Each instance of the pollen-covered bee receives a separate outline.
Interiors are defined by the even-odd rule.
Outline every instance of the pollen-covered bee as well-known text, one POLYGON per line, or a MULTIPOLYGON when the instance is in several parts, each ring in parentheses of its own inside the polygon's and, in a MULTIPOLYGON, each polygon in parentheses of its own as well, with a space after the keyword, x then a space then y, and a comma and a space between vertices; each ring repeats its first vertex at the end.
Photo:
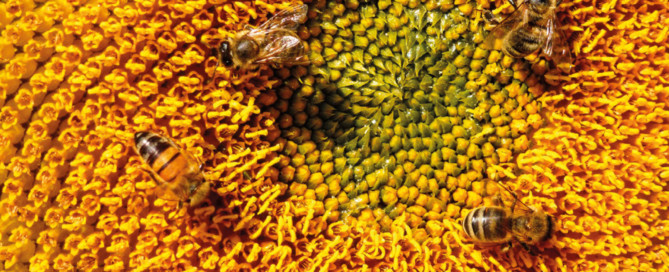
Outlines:
POLYGON ((308 7, 304 5, 293 6, 276 14, 256 29, 247 25, 244 30, 236 33, 234 37, 223 41, 216 52, 219 61, 215 70, 220 62, 227 67, 233 67, 239 69, 251 69, 255 68, 260 64, 271 64, 275 65, 284 64, 307 64, 306 51, 301 39, 296 32, 297 27, 306 21, 308 7))
POLYGON ((201 169, 202 165, 190 154, 182 149, 170 139, 151 132, 137 132, 134 136, 136 151, 140 156, 148 165, 150 169, 149 173, 157 182, 157 187, 160 191, 159 197, 168 200, 178 200, 180 208, 184 201, 188 200, 191 207, 202 203, 209 193, 210 189, 210 183, 206 181, 201 169))
MULTIPOLYGON (((556 16, 556 9, 563 0, 525 0, 514 12, 500 23, 489 11, 484 14, 487 21, 495 26, 486 40, 486 44, 492 49, 494 44, 497 39, 502 39, 502 51, 508 55, 515 58, 521 58, 536 52, 540 47, 545 55, 551 57, 557 66, 567 73, 571 68, 571 56, 564 35, 561 31, 556 16)), ((516 7, 515 1, 509 0, 514 7, 516 7)))
POLYGON ((499 185, 514 196, 512 207, 505 207, 501 200, 496 196, 494 206, 485 206, 476 208, 472 210, 467 214, 462 222, 463 231, 474 241, 483 244, 496 244, 508 242, 508 245, 502 250, 507 251, 511 246, 511 242, 515 240, 532 253, 533 253, 529 246, 550 239, 552 235, 554 227, 553 217, 540 210, 534 209, 529 207, 519 200, 516 195, 501 184, 499 185), (517 201, 522 204, 517 206, 517 201))

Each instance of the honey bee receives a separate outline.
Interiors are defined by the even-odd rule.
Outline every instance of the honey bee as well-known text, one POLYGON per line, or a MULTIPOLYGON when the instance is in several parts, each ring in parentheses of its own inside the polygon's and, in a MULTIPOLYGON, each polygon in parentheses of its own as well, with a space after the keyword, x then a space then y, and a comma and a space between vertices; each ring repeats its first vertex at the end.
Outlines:
MULTIPOLYGON (((486 42, 490 48, 494 48, 494 44, 497 39, 502 39, 502 51, 508 55, 515 58, 521 58, 536 52, 540 47, 545 55, 551 57, 557 66, 564 71, 568 73, 571 68, 571 58, 568 46, 563 34, 559 29, 559 24, 556 18, 556 9, 563 0, 525 0, 514 12, 500 23, 488 10, 485 14, 484 19, 495 26, 487 37, 486 42)), ((509 0, 514 7, 516 7, 515 1, 509 0)))
POLYGON ((186 152, 170 139, 151 132, 137 132, 134 136, 136 150, 138 154, 149 167, 151 171, 146 171, 157 181, 159 192, 159 197, 168 200, 175 200, 179 201, 179 209, 182 205, 182 202, 188 200, 191 207, 202 203, 209 193, 210 189, 210 183, 206 181, 202 172, 202 165, 191 154, 186 152))
POLYGON ((467 214, 462 222, 463 231, 474 241, 483 244, 498 244, 508 242, 507 246, 502 249, 506 251, 512 246, 511 242, 515 240, 531 253, 534 254, 533 250, 528 246, 551 239, 554 227, 554 222, 551 216, 540 210, 531 208, 518 199, 515 193, 511 192, 507 187, 499 185, 505 189, 514 196, 512 207, 505 207, 498 197, 493 199, 496 203, 491 206, 485 206, 476 208, 472 210, 467 214), (519 201, 522 205, 516 206, 519 201))
POLYGON ((297 27, 306 21, 308 7, 304 5, 293 6, 276 14, 256 29, 247 25, 244 30, 236 33, 234 37, 222 42, 219 47, 215 52, 219 60, 215 69, 218 68, 219 62, 228 67, 233 67, 239 69, 253 69, 257 67, 261 64, 270 64, 274 65, 285 64, 307 64, 308 60, 305 55, 306 51, 301 39, 296 32, 297 27))

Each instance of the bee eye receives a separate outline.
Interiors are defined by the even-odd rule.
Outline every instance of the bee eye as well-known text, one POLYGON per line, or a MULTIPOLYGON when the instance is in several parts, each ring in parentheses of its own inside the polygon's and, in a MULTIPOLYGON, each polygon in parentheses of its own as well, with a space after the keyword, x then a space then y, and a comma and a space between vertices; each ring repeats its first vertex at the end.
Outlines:
POLYGON ((217 53, 219 54, 219 59, 223 64, 224 66, 228 67, 232 66, 233 62, 232 57, 230 50, 230 45, 228 41, 224 41, 220 46, 217 53))
POLYGON ((222 42, 219 48, 220 52, 220 53, 225 54, 229 54, 229 42, 227 41, 223 41, 225 42, 222 42))

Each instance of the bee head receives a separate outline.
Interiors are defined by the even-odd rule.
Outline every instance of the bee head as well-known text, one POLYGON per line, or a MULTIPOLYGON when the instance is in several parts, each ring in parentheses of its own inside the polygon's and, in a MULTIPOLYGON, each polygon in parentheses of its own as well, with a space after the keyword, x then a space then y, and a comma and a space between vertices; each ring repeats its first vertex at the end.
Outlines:
POLYGON ((225 42, 222 42, 218 49, 216 53, 218 57, 220 62, 225 66, 230 68, 233 64, 232 54, 230 49, 230 43, 227 41, 223 41, 225 42))

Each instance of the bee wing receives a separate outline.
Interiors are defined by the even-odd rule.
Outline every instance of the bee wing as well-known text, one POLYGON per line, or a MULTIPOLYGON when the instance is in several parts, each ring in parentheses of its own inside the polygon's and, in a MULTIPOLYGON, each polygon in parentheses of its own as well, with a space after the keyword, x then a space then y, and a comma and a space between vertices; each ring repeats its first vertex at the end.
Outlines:
POLYGON ((185 187, 183 182, 174 181, 176 182, 158 182, 155 191, 156 196, 162 199, 170 201, 179 201, 184 200, 188 198, 188 194, 185 187))
POLYGON ((261 25, 258 29, 268 30, 281 28, 286 29, 295 30, 298 26, 306 21, 308 8, 306 4, 300 5, 294 5, 273 15, 271 18, 261 25))
POLYGON ((172 145, 179 150, 183 156, 184 156, 187 161, 187 165, 191 165, 192 164, 197 165, 200 171, 201 171, 204 166, 200 159, 195 156, 179 145, 175 142, 174 142, 172 138, 164 136, 165 139, 172 145))
POLYGON ((551 58, 560 69, 568 73, 571 69, 572 64, 570 50, 564 34, 559 28, 559 24, 556 20, 555 13, 547 20, 547 39, 544 45, 543 49, 543 53, 551 58))
POLYGON ((254 63, 261 64, 271 63, 294 64, 304 64, 308 63, 305 53, 306 49, 305 49, 301 39, 292 32, 277 30, 267 34, 261 53, 254 63))
MULTIPOLYGON (((491 49, 495 49, 495 44, 496 40, 504 37, 506 33, 517 27, 521 27, 528 22, 527 10, 527 4, 523 3, 511 14, 493 28, 485 39, 484 43, 487 47, 491 49)), ((489 22, 492 21, 489 19, 485 19, 489 22)))
POLYGON ((181 147, 175 142, 174 141, 171 137, 165 136, 161 136, 165 139, 173 146, 179 150, 180 151, 182 151, 181 147))
MULTIPOLYGON (((517 195, 517 194, 512 191, 504 185, 499 181, 494 182, 499 189, 497 193, 498 194, 493 197, 497 198, 498 203, 495 203, 495 205, 512 209, 513 214, 517 215, 531 213, 533 210, 523 202, 517 195)), ((490 180, 485 181, 490 183, 490 180)))
POLYGON ((513 214, 516 215, 520 215, 529 214, 534 212, 534 210, 525 204, 521 199, 516 197, 516 202, 514 207, 513 205, 513 214))

